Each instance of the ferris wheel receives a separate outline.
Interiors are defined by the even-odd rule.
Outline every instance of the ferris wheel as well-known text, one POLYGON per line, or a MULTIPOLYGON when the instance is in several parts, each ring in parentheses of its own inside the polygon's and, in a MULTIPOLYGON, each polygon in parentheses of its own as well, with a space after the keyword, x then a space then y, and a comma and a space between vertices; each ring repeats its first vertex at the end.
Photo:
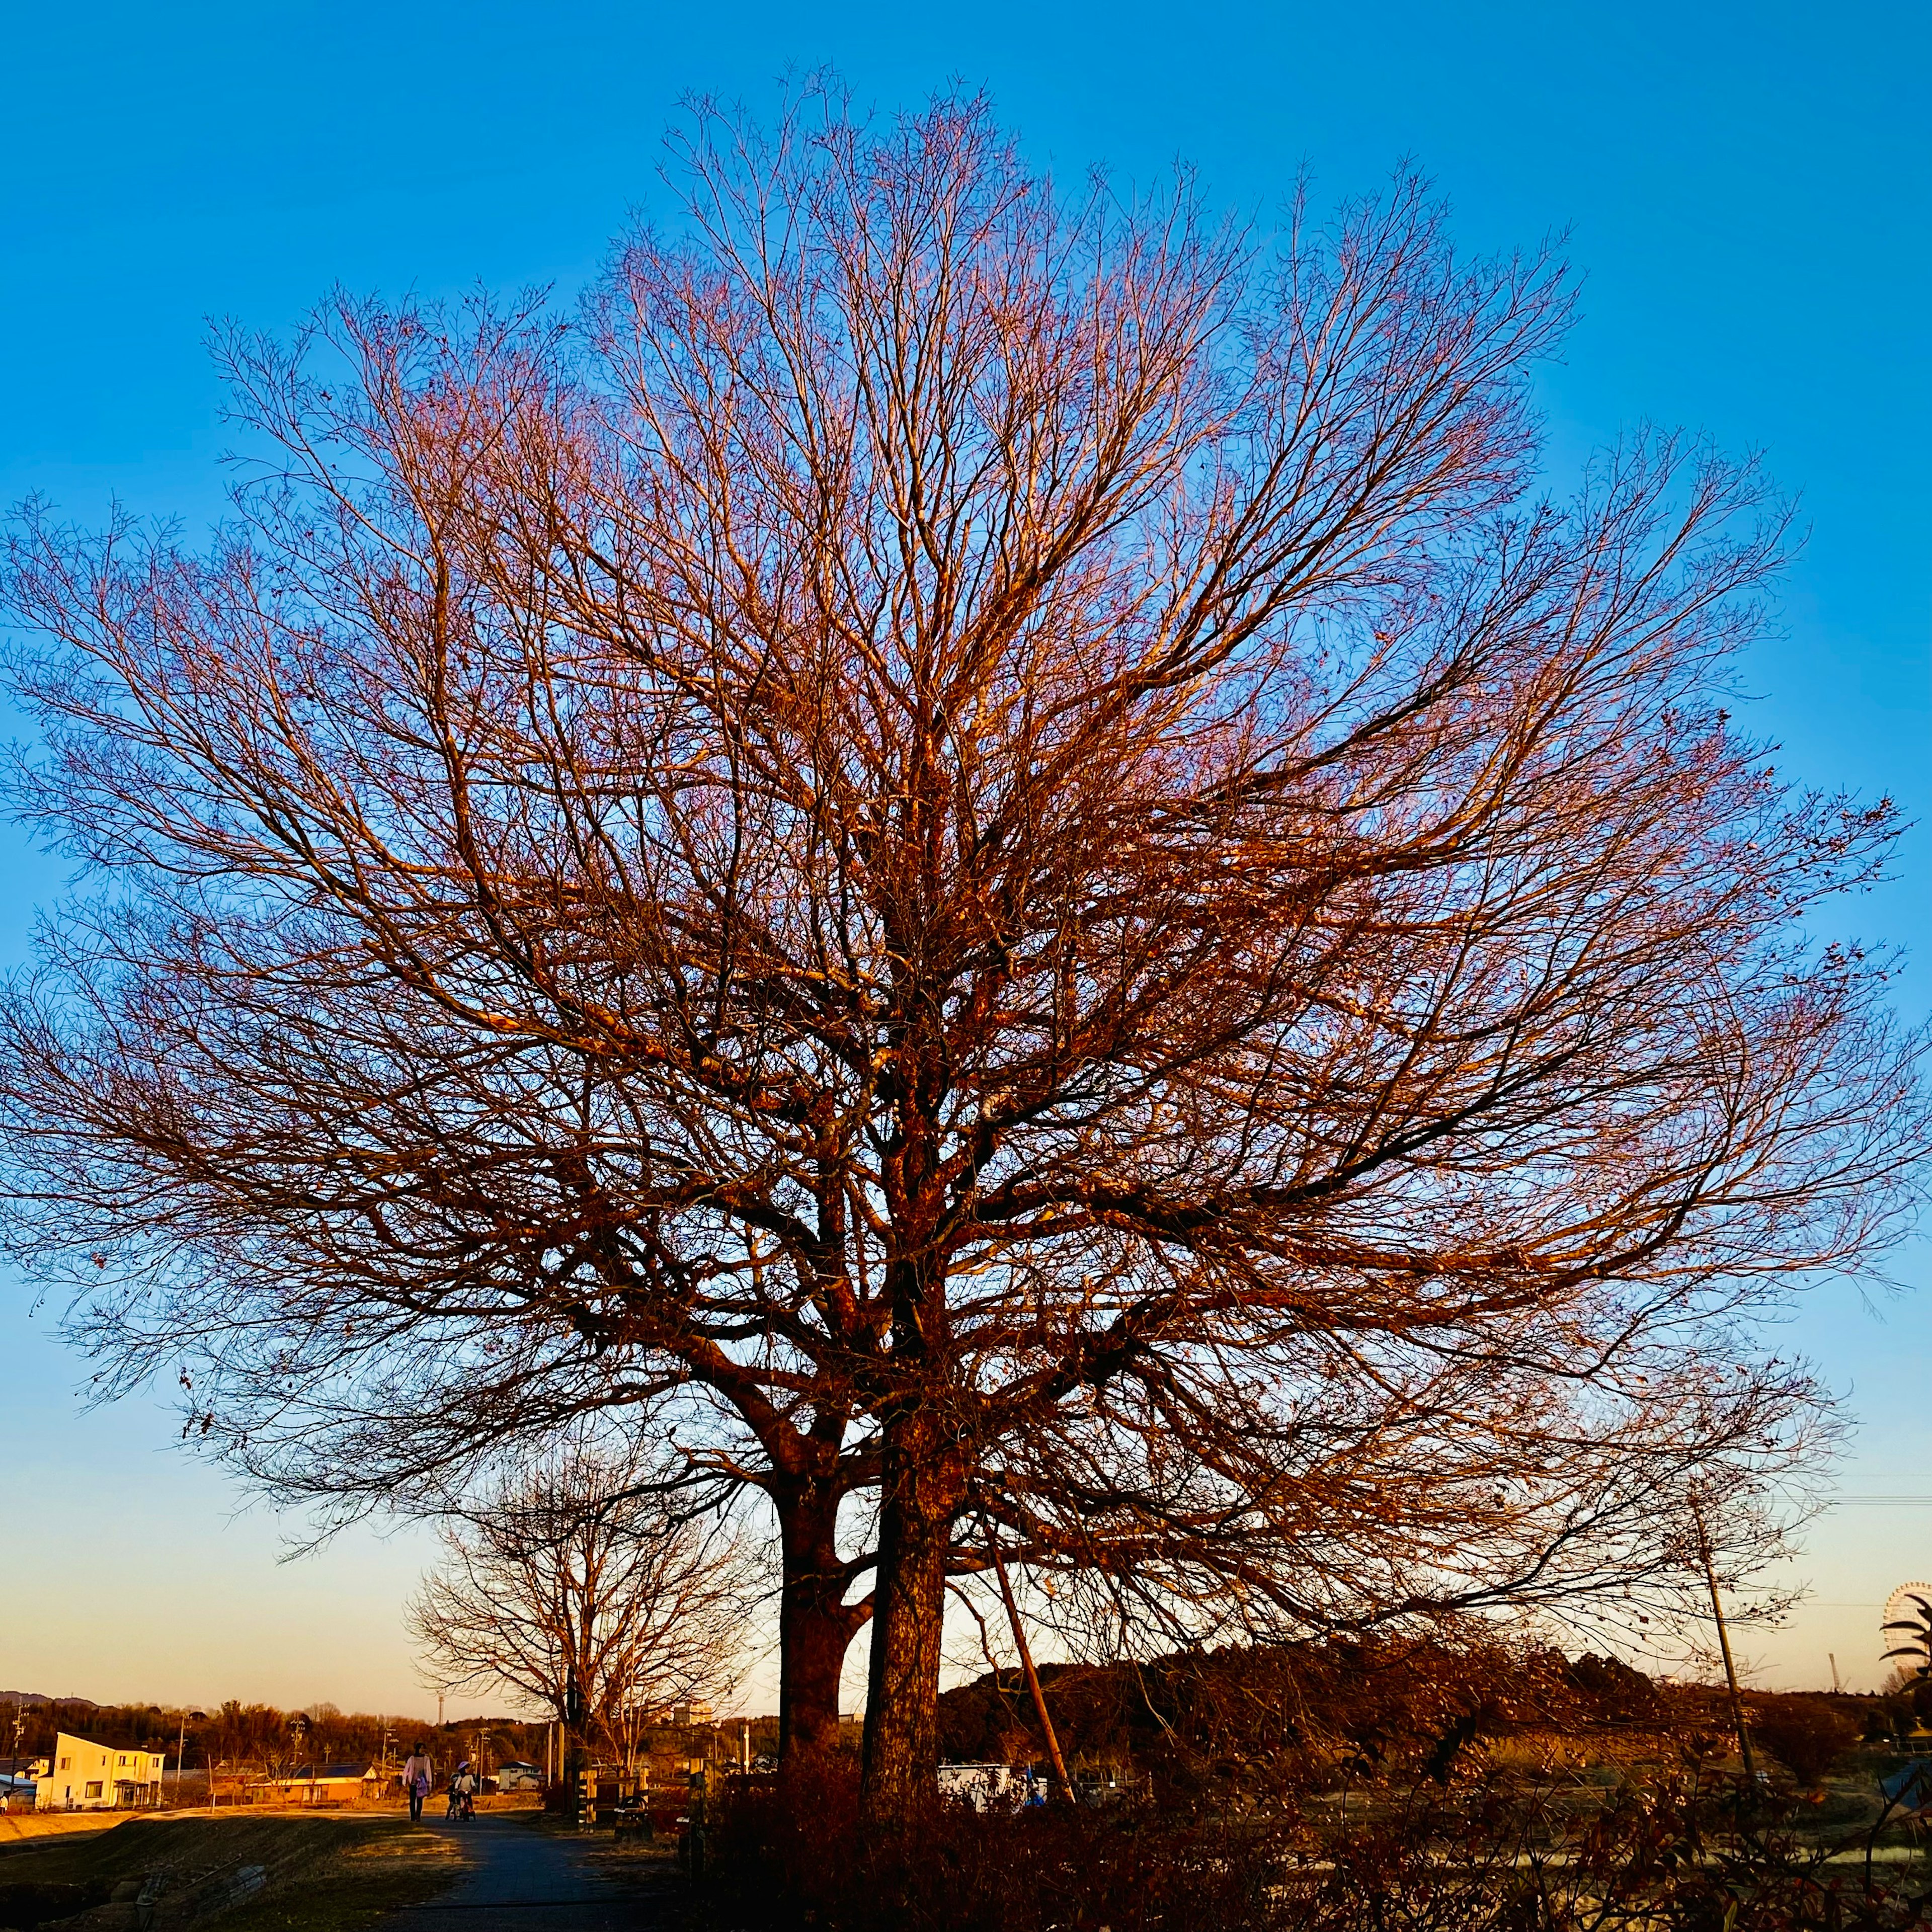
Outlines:
POLYGON ((1882 1652, 1886 1659, 1898 1659, 1903 1666, 1919 1678, 1932 1678, 1932 1582, 1915 1581, 1900 1585, 1886 1600, 1881 1626, 1881 1638, 1890 1646, 1882 1652))

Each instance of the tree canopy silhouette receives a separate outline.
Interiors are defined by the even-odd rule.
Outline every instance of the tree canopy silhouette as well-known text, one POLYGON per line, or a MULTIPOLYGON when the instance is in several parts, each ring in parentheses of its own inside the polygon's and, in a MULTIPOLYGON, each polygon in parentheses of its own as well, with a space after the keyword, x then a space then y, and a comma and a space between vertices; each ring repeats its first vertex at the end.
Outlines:
POLYGON ((787 1750, 824 1746, 850 1639, 873 1616, 866 1790, 875 1820, 906 1816, 929 1782, 946 1577, 997 1545, 1024 1574, 1062 1571, 1114 1634, 1319 1630, 1431 1609, 1665 1587, 1685 1561, 1684 1499, 1721 1502, 1792 1453, 1817 1413, 1802 1372, 1753 1354, 1747 1317, 1782 1284, 1862 1262, 1894 1222, 1925 1134, 1912 1056, 1882 1006, 1882 962, 1810 938, 1804 915, 1882 863, 1892 812, 1788 789, 1723 708, 1727 662, 1756 633, 1786 525, 1754 469, 1657 436, 1604 456, 1564 501, 1539 494, 1530 374, 1568 314, 1552 260, 1460 260, 1421 183, 1268 236, 1216 224, 1186 182, 1148 200, 1057 190, 968 98, 878 123, 808 88, 772 131, 701 108, 674 150, 682 219, 632 234, 574 320, 526 304, 330 304, 290 344, 229 334, 220 350, 257 461, 206 551, 123 520, 90 537, 31 509, 9 550, 17 688, 42 730, 17 809, 84 868, 0 1016, 0 1091, 14 1251, 76 1289, 75 1322, 113 1384, 182 1363, 194 1429, 282 1494, 380 1502, 442 1480, 410 1417, 541 1437, 591 1408, 674 1430, 694 1476, 764 1491, 778 1526, 787 1750))
POLYGON ((441 1558, 409 1605, 407 1623, 422 1652, 428 1682, 443 1691, 506 1689, 563 1726, 566 1765, 582 1743, 595 1738, 628 1760, 650 1711, 700 1695, 710 1701, 734 1688, 743 1662, 741 1640, 753 1571, 730 1522, 680 1508, 681 1470, 659 1468, 635 1442, 599 1443, 595 1428, 578 1424, 548 1455, 491 1482, 465 1515, 443 1526, 441 1558))

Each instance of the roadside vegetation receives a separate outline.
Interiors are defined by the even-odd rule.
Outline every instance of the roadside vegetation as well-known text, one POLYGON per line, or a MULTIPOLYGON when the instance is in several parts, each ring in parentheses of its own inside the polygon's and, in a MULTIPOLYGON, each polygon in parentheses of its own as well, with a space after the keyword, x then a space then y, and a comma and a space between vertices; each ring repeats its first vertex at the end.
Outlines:
POLYGON ((750 1795, 727 1814, 699 1922, 743 1932, 811 1926, 834 1932, 1901 1932, 1930 1924, 1924 1864, 1890 1846, 1867 1864, 1860 1835, 1838 1840, 1804 1828, 1802 1807, 1787 1791, 1748 1798, 1736 1778, 1706 1765, 1657 1765, 1605 1787, 1570 1774, 1528 1779, 1494 1766, 1439 1788, 1430 1780, 1365 1789, 1346 1816, 1324 1793, 1282 1793, 1256 1807, 1165 1810, 1138 1798, 1113 1806, 980 1812, 944 1804, 921 1827, 916 1856, 869 1856, 855 1827, 856 1795, 835 1778, 794 1807, 773 1793, 750 1795))
MULTIPOLYGON (((812 1925, 825 1932, 1892 1932, 1932 1924, 1932 1886, 1910 1777, 1926 1743, 1919 1690, 1881 1698, 1754 1695, 1748 1708, 1761 1778, 1744 1776, 1724 1696, 1715 1690, 1661 1682, 1615 1660, 1469 1642, 1298 1646, 1040 1673, 1079 1804, 934 1803, 908 1854, 864 1834, 853 1768, 806 1786, 747 1780, 714 1804, 697 1910, 701 1924, 746 1932, 812 1925)), ((1034 1706, 1012 1672, 956 1688, 942 1700, 941 1736, 956 1760, 1043 1765, 1034 1706)))

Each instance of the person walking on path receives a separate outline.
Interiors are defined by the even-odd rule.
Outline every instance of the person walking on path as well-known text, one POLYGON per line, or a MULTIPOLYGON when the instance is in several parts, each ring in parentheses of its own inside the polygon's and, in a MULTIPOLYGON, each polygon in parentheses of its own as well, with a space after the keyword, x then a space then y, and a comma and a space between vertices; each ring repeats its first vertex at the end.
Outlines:
POLYGON ((433 1768, 424 1745, 419 1742, 403 1767, 402 1781, 410 1802, 410 1814, 412 1822, 420 1822, 424 1801, 433 1781, 433 1768))

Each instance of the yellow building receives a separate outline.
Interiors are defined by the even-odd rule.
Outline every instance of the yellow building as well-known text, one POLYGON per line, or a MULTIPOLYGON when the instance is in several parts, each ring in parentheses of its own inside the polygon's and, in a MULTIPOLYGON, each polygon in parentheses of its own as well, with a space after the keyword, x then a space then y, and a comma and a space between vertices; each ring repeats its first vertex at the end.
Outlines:
POLYGON ((36 1783, 35 1808, 39 1810, 134 1808, 159 1804, 165 1754, 103 1745, 63 1732, 57 1734, 48 1770, 36 1783))

